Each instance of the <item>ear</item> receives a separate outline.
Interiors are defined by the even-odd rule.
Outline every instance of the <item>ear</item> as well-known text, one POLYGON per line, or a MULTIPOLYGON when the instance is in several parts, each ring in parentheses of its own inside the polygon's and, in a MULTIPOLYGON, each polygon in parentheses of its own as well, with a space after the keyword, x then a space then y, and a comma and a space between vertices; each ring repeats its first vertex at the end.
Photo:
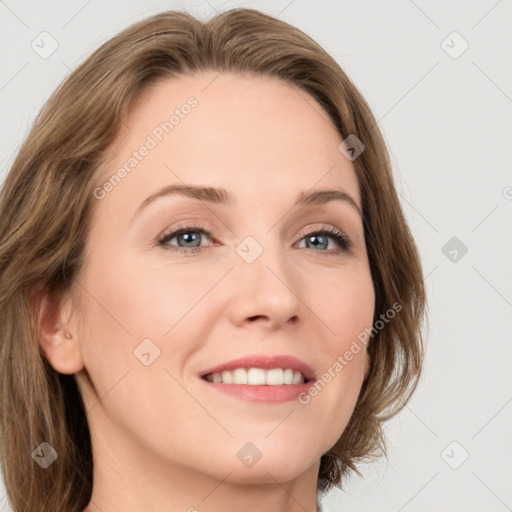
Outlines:
POLYGON ((73 312, 70 294, 55 295, 43 290, 37 290, 32 296, 30 305, 36 328, 38 340, 45 355, 52 367, 58 372, 64 374, 74 374, 80 372, 84 367, 78 337, 76 325, 70 320, 73 312))

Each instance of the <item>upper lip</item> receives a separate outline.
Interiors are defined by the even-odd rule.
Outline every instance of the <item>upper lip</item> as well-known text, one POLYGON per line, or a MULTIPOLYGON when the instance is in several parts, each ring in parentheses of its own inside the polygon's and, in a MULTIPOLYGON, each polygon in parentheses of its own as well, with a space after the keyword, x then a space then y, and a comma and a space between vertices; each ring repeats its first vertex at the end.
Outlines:
POLYGON ((291 369, 302 373, 306 380, 315 380, 314 371, 312 367, 303 361, 293 356, 287 355, 268 355, 256 354, 235 359, 200 372, 200 377, 215 373, 220 373, 225 370, 233 370, 237 368, 256 368, 269 369, 276 368, 291 369))

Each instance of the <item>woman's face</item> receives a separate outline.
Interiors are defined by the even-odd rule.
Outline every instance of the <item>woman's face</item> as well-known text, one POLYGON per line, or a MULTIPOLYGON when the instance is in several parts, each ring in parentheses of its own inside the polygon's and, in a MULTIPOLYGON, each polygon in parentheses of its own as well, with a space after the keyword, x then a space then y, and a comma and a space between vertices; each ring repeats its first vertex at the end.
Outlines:
POLYGON ((309 470, 317 473, 320 456, 332 447, 348 424, 368 367, 367 353, 362 349, 339 371, 332 370, 360 333, 373 324, 374 293, 365 244, 359 189, 353 165, 338 149, 341 138, 321 106, 305 93, 273 78, 207 73, 163 81, 146 91, 134 107, 117 143, 111 147, 95 192, 94 211, 84 264, 79 279, 81 329, 77 339, 84 368, 76 377, 84 397, 97 454, 126 468, 175 467, 233 481, 260 482, 287 481, 309 470), (301 377, 289 372, 296 368, 313 380, 306 384, 261 385, 218 383, 220 376, 211 374, 212 383, 204 378, 204 372, 233 379, 243 378, 244 370, 221 374, 222 366, 240 358, 253 358, 233 365, 238 368, 275 368, 271 371, 248 371, 250 382, 276 382, 301 377), (344 191, 356 204, 342 198, 295 203, 299 197, 321 190, 344 191), (170 186, 222 189, 227 192, 215 192, 163 193, 170 186), (303 393, 331 368, 331 377, 313 397, 303 393), (336 231, 350 240, 350 248, 337 239, 336 231))

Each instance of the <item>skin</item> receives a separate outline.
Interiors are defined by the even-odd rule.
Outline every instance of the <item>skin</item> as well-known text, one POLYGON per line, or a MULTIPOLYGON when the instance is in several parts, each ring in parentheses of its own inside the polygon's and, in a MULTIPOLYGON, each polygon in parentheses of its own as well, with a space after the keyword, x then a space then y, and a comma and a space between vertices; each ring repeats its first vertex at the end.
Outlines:
MULTIPOLYGON (((361 207, 358 183, 352 163, 337 149, 342 139, 318 103, 304 92, 273 78, 207 72, 163 81, 144 93, 136 104, 98 175, 98 183, 104 183, 172 112, 193 95, 199 103, 103 200, 96 200, 85 260, 76 288, 77 304, 67 294, 52 315, 48 312, 41 343, 52 366, 61 373, 75 374, 88 414, 94 457, 94 488, 87 512, 138 511, 225 511, 228 504, 232 510, 314 511, 320 457, 335 444, 347 425, 370 364, 363 349, 306 406, 294 401, 268 404, 245 401, 206 388, 197 373, 215 365, 250 354, 290 354, 309 363, 319 378, 350 346, 359 333, 372 325, 375 300, 360 214, 346 201, 333 201, 322 206, 291 207, 299 192, 322 188, 343 189, 361 207), (236 206, 212 204, 177 195, 157 199, 132 221, 135 210, 146 198, 167 184, 184 183, 226 187, 236 198, 236 206), (213 234, 200 237, 201 252, 189 256, 158 245, 160 235, 184 221, 196 223, 213 234), (351 251, 343 251, 329 235, 329 246, 315 249, 306 235, 329 225, 342 230, 353 243, 351 251), (147 337, 160 349, 160 356, 146 367, 132 351, 147 337), (249 235, 264 249, 250 265, 234 250, 249 235), (235 456, 248 440, 257 446, 263 457, 249 469, 235 456)), ((188 245, 175 237, 166 246, 188 245)))

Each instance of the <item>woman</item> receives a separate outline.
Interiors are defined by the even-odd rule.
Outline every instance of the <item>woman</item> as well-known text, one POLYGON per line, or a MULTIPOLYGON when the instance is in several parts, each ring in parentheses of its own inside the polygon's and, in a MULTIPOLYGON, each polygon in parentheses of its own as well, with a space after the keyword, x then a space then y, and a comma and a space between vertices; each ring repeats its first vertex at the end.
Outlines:
POLYGON ((6 489, 13 511, 220 510, 228 505, 241 510, 320 510, 320 494, 341 483, 360 461, 386 453, 381 424, 405 406, 419 379, 423 357, 421 326, 426 301, 420 259, 398 199, 384 142, 368 105, 336 62, 308 36, 286 23, 251 9, 232 9, 204 23, 183 12, 164 12, 129 27, 99 48, 65 80, 43 108, 5 180, 0 198, 1 360, 1 458, 6 489))

